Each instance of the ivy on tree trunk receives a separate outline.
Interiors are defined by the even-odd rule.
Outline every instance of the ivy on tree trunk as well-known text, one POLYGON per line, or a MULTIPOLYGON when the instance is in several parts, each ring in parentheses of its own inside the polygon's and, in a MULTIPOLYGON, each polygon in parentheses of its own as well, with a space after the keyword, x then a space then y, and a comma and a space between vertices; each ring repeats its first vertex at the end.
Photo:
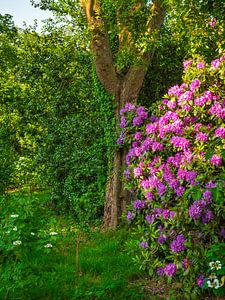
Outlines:
MULTIPOLYGON (((137 60, 127 66, 122 71, 116 67, 116 62, 110 45, 109 36, 107 29, 107 19, 103 18, 100 1, 98 0, 80 0, 86 16, 90 37, 91 49, 97 74, 106 91, 112 95, 115 102, 115 116, 118 126, 119 122, 119 112, 126 102, 136 103, 149 65, 154 55, 154 44, 150 47, 139 48, 136 42, 134 33, 126 26, 126 22, 121 22, 122 9, 116 12, 117 19, 116 23, 118 30, 118 52, 125 47, 129 48, 137 60)), ((114 228, 117 226, 122 213, 125 209, 128 197, 128 193, 124 191, 121 179, 121 168, 123 167, 126 153, 124 149, 118 149, 114 151, 113 164, 113 168, 109 172, 106 190, 106 197, 104 215, 104 228, 114 228)), ((148 15, 143 34, 150 39, 153 37, 153 42, 157 38, 160 27, 163 23, 165 11, 163 6, 160 0, 155 0, 149 6, 141 0, 133 1, 132 12, 141 13, 144 7, 148 15)), ((129 9, 125 18, 129 18, 129 9)))

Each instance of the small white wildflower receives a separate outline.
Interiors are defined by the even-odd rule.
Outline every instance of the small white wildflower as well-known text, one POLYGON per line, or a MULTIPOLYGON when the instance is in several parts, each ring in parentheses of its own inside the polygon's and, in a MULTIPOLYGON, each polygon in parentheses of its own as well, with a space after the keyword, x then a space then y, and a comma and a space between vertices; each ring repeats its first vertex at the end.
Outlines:
POLYGON ((220 287, 219 280, 218 279, 214 279, 213 284, 214 288, 217 289, 220 287))
POLYGON ((14 228, 13 226, 13 231, 17 231, 17 226, 15 226, 14 228))
POLYGON ((209 267, 213 267, 214 265, 214 261, 213 261, 209 263, 209 267))
POLYGON ((34 232, 30 232, 32 233, 30 234, 34 236, 36 234, 34 232))
POLYGON ((16 214, 12 214, 11 216, 12 218, 16 218, 20 215, 16 214))
POLYGON ((222 265, 220 261, 216 261, 215 264, 216 266, 215 267, 217 270, 221 269, 222 265))
POLYGON ((209 263, 210 268, 211 270, 216 269, 217 270, 221 269, 222 266, 220 261, 216 261, 216 262, 213 261, 209 263))
POLYGON ((212 284, 210 280, 209 281, 208 279, 207 284, 209 288, 213 288, 212 284))
POLYGON ((53 247, 52 244, 49 243, 44 246, 45 248, 49 248, 53 247))
POLYGON ((19 240, 15 241, 14 240, 13 245, 21 245, 23 243, 19 240))
POLYGON ((59 233, 55 232, 51 232, 48 234, 53 235, 57 235, 59 233))

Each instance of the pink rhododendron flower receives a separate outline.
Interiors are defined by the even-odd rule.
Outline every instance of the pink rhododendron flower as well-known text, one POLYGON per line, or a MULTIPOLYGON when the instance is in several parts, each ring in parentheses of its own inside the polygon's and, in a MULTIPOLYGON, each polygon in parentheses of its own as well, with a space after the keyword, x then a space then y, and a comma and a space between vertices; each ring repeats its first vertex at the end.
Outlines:
POLYGON ((201 81, 197 79, 196 79, 192 81, 190 85, 190 90, 193 92, 200 87, 201 83, 201 81))
POLYGON ((211 27, 215 27, 217 23, 217 19, 216 18, 212 18, 212 20, 208 23, 211 27))
POLYGON ((212 165, 216 166, 220 166, 222 163, 222 157, 218 155, 214 154, 211 159, 210 162, 212 165))
POLYGON ((183 64, 184 70, 187 71, 188 69, 192 64, 192 60, 186 60, 188 61, 184 61, 183 64))
POLYGON ((203 62, 198 62, 197 65, 197 69, 201 69, 205 68, 205 63, 203 62))

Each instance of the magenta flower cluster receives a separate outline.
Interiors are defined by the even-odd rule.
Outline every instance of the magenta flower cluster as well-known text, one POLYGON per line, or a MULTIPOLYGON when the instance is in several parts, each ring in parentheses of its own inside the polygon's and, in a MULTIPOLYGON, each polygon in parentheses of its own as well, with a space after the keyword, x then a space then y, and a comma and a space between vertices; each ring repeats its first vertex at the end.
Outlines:
MULTIPOLYGON (((194 266, 189 255, 202 244, 210 245, 212 238, 208 233, 211 227, 217 239, 225 237, 223 226, 215 225, 217 221, 221 223, 225 222, 224 216, 216 217, 220 212, 214 202, 214 197, 218 197, 216 190, 221 184, 220 174, 223 174, 224 166, 225 138, 225 96, 224 79, 221 77, 225 68, 225 55, 214 60, 209 64, 199 59, 195 62, 191 60, 184 61, 185 80, 183 84, 171 87, 153 116, 149 116, 144 107, 138 107, 128 102, 121 111, 121 132, 119 144, 126 144, 129 148, 126 157, 126 169, 124 173, 124 179, 128 189, 132 189, 138 198, 133 201, 131 209, 127 214, 127 219, 132 225, 137 221, 138 226, 143 226, 145 234, 140 239, 139 248, 151 252, 150 257, 157 257, 156 273, 160 276, 175 276, 180 268, 184 271, 194 266), (208 77, 209 83, 204 79, 208 77), (154 235, 154 242, 151 241, 154 235)), ((197 280, 197 285, 202 286, 204 280, 201 275, 197 280)), ((222 187, 220 193, 225 193, 222 187)))
POLYGON ((183 234, 179 235, 175 238, 177 239, 174 239, 170 245, 170 247, 172 251, 172 252, 177 253, 185 250, 186 248, 184 244, 185 240, 185 238, 183 234))

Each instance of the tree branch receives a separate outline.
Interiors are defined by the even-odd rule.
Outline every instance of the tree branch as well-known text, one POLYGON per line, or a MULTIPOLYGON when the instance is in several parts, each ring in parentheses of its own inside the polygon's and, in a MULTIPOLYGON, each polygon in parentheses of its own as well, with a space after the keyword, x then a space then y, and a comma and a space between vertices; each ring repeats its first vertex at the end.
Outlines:
POLYGON ((105 88, 110 94, 115 95, 117 86, 118 84, 118 80, 114 65, 113 57, 111 51, 107 33, 105 27, 105 25, 100 13, 100 6, 97 0, 81 0, 81 3, 84 9, 88 23, 88 27, 91 38, 91 48, 94 59, 95 64, 98 77, 105 88))
MULTIPOLYGON (((149 65, 154 55, 155 48, 153 47, 151 51, 147 52, 143 51, 144 52, 138 54, 140 61, 140 65, 131 66, 128 70, 123 82, 122 95, 123 93, 122 99, 125 99, 125 101, 136 101, 138 97, 141 88, 149 65)), ((165 10, 162 5, 160 0, 154 0, 152 5, 150 8, 150 15, 151 17, 147 25, 147 30, 148 34, 153 34, 154 31, 160 29, 163 23, 165 14, 165 10)))
POLYGON ((165 13, 165 9, 162 4, 160 0, 154 0, 152 5, 150 8, 150 15, 151 17, 147 25, 147 30, 149 34, 154 33, 152 32, 158 29, 162 26, 164 19, 165 13))

